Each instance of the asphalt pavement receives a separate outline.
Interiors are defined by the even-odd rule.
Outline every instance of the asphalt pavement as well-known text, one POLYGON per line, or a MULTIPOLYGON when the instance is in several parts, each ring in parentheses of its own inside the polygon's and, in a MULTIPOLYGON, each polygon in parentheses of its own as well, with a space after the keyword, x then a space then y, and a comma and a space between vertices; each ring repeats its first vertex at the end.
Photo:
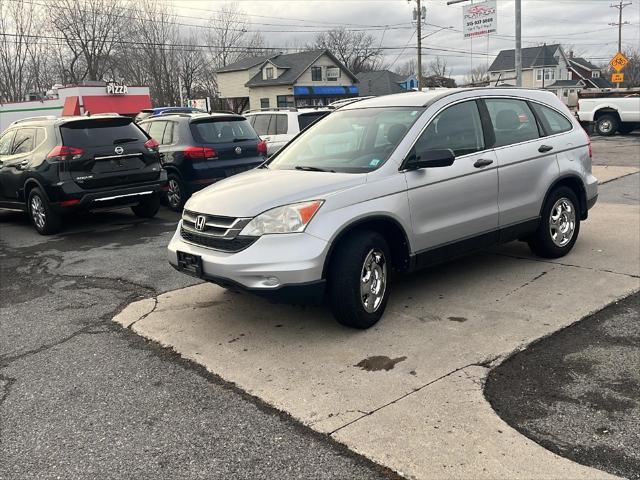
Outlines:
POLYGON ((191 279, 172 270, 165 260, 165 248, 179 216, 164 209, 155 220, 143 221, 126 211, 95 214, 74 218, 62 234, 45 238, 35 233, 24 215, 0 211, 0 479, 51 478, 251 478, 338 478, 361 479, 388 478, 394 475, 324 436, 319 435, 201 368, 111 322, 111 318, 128 302, 192 284, 191 279))

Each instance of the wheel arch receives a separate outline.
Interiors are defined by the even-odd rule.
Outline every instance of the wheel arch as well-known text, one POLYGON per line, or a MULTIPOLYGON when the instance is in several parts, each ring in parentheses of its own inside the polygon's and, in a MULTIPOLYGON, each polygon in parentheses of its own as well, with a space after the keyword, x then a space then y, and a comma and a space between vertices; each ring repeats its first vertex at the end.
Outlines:
POLYGON ((601 117, 605 115, 611 115, 615 116, 618 120, 621 123, 621 119, 618 111, 614 108, 607 106, 602 106, 604 107, 599 107, 594 113, 594 121, 596 121, 601 117))
POLYGON ((407 234, 405 230, 398 220, 386 215, 375 215, 357 219, 348 224, 344 225, 332 241, 324 261, 322 278, 326 278, 329 266, 334 255, 338 245, 352 233, 356 231, 367 230, 372 230, 382 235, 387 241, 391 250, 394 269, 399 271, 403 271, 409 269, 410 251, 410 244, 407 234))
POLYGON ((32 189, 37 187, 42 191, 47 201, 51 201, 45 189, 41 183, 35 177, 30 177, 26 180, 25 180, 21 194, 21 200, 27 203, 29 194, 32 189))
POLYGON ((586 220, 588 216, 588 211, 586 193, 586 189, 584 183, 580 177, 576 175, 565 175, 555 180, 545 193, 544 200, 541 206, 540 212, 540 216, 542 216, 542 211, 551 192, 557 188, 563 186, 567 187, 574 191, 579 201, 580 220, 586 220))

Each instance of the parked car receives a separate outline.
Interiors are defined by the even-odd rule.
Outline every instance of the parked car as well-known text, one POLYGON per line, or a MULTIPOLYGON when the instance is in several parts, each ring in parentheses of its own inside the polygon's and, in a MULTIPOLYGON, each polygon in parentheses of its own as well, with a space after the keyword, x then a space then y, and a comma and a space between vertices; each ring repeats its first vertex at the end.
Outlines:
POLYGON ((635 129, 640 128, 640 90, 634 93, 614 92, 580 93, 577 114, 580 121, 587 124, 593 124, 597 133, 603 136, 611 136, 617 132, 621 134, 629 134, 635 129))
POLYGON ((14 122, 0 137, 0 208, 26 211, 37 231, 45 236, 61 230, 63 215, 82 210, 130 207, 138 217, 151 218, 158 212, 160 194, 168 180, 160 165, 157 142, 151 138, 128 117, 116 115, 101 115, 94 117, 32 117, 14 122))
POLYGON ((228 179, 198 193, 187 202, 181 221, 168 247, 169 262, 178 270, 215 283, 296 302, 320 300, 326 295, 333 314, 342 325, 366 329, 381 319, 394 281, 391 272, 406 272, 438 263, 471 251, 516 239, 526 241, 535 254, 549 258, 565 256, 577 241, 581 223, 597 200, 597 181, 591 172, 591 146, 588 136, 557 97, 550 92, 524 89, 486 88, 413 92, 374 98, 345 106, 310 127, 260 168, 228 179))
POLYGON ((168 174, 167 203, 172 210, 181 211, 184 203, 193 192, 229 176, 254 168, 266 160, 266 143, 260 139, 245 117, 236 114, 222 113, 181 113, 179 114, 165 114, 145 120, 139 124, 148 134, 159 141, 159 149, 162 165, 168 174))
POLYGON ((197 108, 185 107, 154 107, 156 108, 144 109, 135 117, 135 121, 139 122, 147 118, 167 113, 206 113, 202 110, 197 108))
POLYGON ((330 108, 303 108, 299 109, 293 108, 277 108, 255 111, 249 111, 244 114, 260 137, 267 142, 267 155, 270 156, 274 154, 284 146, 300 132, 331 112, 330 108))

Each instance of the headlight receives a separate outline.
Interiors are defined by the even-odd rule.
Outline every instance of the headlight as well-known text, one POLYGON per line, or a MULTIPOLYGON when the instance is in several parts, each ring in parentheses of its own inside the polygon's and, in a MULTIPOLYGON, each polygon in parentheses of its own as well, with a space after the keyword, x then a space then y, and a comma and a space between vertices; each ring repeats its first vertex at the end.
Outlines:
POLYGON ((306 227, 322 204, 323 200, 316 200, 307 202, 293 204, 274 208, 259 215, 250 221, 239 234, 245 236, 260 236, 265 234, 288 233, 302 232, 306 227))

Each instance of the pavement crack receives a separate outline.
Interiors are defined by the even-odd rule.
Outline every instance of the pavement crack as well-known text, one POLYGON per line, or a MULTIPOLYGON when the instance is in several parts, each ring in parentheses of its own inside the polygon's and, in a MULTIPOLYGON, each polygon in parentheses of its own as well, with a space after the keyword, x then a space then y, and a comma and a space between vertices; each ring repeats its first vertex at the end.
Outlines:
MULTIPOLYGON (((543 271, 532 279, 525 282, 521 285, 504 295, 503 299, 507 297, 528 286, 548 273, 547 271, 543 271)), ((553 267, 549 270, 553 270, 554 267, 553 267)))
POLYGON ((546 260, 538 258, 534 258, 505 253, 491 252, 490 254, 494 255, 536 262, 543 263, 551 264, 552 265, 570 267, 588 270, 596 272, 608 273, 625 276, 632 278, 640 278, 640 275, 638 275, 610 270, 606 269, 601 269, 590 267, 566 263, 555 261, 546 260))
POLYGON ((0 408, 3 404, 8 397, 14 384, 18 379, 0 374, 0 381, 3 385, 2 384, 3 389, 3 393, 0 397, 0 408))
POLYGON ((152 309, 148 312, 146 313, 136 320, 135 320, 125 327, 128 329, 131 329, 133 325, 142 320, 146 318, 150 315, 155 312, 158 306, 158 298, 159 297, 156 296, 152 297, 154 301, 154 305, 152 309))
MULTIPOLYGON (((407 393, 393 400, 370 411, 365 413, 361 416, 339 427, 328 433, 329 437, 337 432, 383 409, 400 401, 409 396, 414 394, 435 383, 452 375, 469 367, 476 366, 487 368, 485 365, 477 363, 471 363, 455 369, 423 385, 418 387, 407 393)), ((491 359, 490 363, 496 359, 491 359)), ((482 362, 488 361, 486 360, 482 362)))

